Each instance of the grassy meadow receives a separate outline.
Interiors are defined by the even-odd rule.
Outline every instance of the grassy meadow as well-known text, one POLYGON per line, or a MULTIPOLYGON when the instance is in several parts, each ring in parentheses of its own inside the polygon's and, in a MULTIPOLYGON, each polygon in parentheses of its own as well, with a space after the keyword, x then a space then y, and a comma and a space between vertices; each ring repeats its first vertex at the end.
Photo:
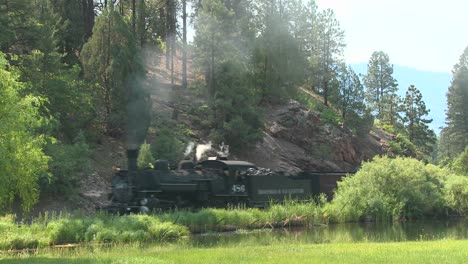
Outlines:
POLYGON ((197 263, 205 264, 214 263, 314 263, 465 263, 468 258, 468 240, 441 240, 435 241, 376 243, 343 243, 321 244, 275 243, 264 245, 247 246, 240 244, 234 246, 207 248, 199 248, 190 246, 176 245, 145 247, 140 247, 136 245, 116 246, 109 249, 102 248, 54 249, 45 249, 27 253, 23 252, 16 255, 0 255, 0 262, 13 264, 20 263, 127 263, 197 263))

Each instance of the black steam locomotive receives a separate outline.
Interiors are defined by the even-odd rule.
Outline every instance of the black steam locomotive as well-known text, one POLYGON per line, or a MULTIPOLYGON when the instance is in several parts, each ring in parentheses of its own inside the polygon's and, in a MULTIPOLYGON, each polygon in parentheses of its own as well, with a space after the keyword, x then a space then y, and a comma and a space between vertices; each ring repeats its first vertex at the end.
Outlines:
POLYGON ((258 169, 254 164, 244 161, 238 161, 222 159, 207 160, 196 163, 189 161, 181 161, 176 170, 170 170, 168 161, 161 160, 155 161, 152 169, 138 170, 136 161, 138 150, 128 150, 128 171, 119 171, 112 177, 112 184, 111 205, 105 208, 109 211, 122 213, 135 212, 146 212, 168 208, 193 207, 205 207, 210 206, 217 207, 241 203, 251 207, 264 207, 272 200, 282 200, 286 198, 301 199, 307 199, 324 192, 330 199, 336 184, 346 173, 301 173, 293 175, 288 175, 278 172, 259 173, 258 169))

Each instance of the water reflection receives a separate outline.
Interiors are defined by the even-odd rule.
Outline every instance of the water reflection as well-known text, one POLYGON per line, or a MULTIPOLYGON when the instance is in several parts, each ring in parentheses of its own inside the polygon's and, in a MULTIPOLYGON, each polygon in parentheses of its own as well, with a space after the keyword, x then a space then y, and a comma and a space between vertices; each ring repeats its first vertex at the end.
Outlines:
POLYGON ((406 241, 429 240, 452 239, 468 239, 468 221, 425 221, 383 224, 384 223, 372 223, 368 224, 360 223, 340 224, 325 226, 318 226, 306 229, 285 229, 267 230, 248 232, 238 232, 222 234, 213 234, 196 236, 191 240, 194 246, 203 247, 225 246, 234 245, 266 245, 276 243, 325 243, 360 242, 393 242, 406 241))

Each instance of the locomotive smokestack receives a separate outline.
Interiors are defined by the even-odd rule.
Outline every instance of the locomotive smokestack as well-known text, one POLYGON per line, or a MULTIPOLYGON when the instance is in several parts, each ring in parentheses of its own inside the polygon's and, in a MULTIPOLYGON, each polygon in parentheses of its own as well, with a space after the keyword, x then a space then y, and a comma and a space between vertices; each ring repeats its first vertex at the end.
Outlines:
POLYGON ((137 171, 137 160, 139 152, 139 146, 135 130, 131 130, 128 135, 127 144, 127 152, 128 166, 128 170, 129 172, 133 172, 137 171))
POLYGON ((139 150, 137 149, 127 149, 128 167, 128 171, 131 172, 135 172, 137 169, 137 161, 139 150))

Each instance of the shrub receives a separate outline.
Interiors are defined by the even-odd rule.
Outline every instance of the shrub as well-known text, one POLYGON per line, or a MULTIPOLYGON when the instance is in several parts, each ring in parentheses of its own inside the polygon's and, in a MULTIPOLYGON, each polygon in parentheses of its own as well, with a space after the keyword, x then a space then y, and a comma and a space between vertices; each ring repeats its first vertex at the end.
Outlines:
POLYGON ((51 159, 49 165, 52 175, 50 182, 43 178, 41 184, 43 191, 54 194, 75 194, 77 187, 80 184, 81 176, 89 171, 90 165, 90 149, 82 132, 75 139, 74 144, 63 144, 59 143, 55 144, 49 144, 46 149, 46 153, 51 156, 51 159))
POLYGON ((461 153, 453 163, 452 168, 455 173, 462 175, 468 176, 468 147, 466 147, 464 151, 464 152, 461 153))
POLYGON ((464 176, 451 175, 448 178, 446 183, 444 187, 444 197, 447 204, 452 210, 460 215, 468 215, 468 177, 464 176))
POLYGON ((430 215, 439 214, 443 211, 445 204, 441 187, 443 184, 440 174, 444 174, 436 166, 428 166, 417 160, 410 158, 401 158, 391 159, 387 157, 375 158, 372 162, 364 163, 361 169, 353 176, 345 177, 342 182, 338 182, 338 189, 333 200, 332 205, 334 212, 340 220, 349 221, 363 220, 366 217, 371 217, 376 220, 382 220, 414 218, 419 218, 430 215))
POLYGON ((397 134, 397 135, 394 141, 389 142, 389 150, 393 155, 398 156, 415 157, 416 155, 416 148, 414 144, 410 142, 408 138, 405 136, 401 134, 397 134))
POLYGON ((183 158, 184 147, 184 143, 178 139, 174 132, 166 128, 163 128, 157 131, 156 138, 153 144, 151 144, 151 151, 155 159, 163 159, 173 161, 179 160, 183 158))
POLYGON ((138 166, 138 168, 143 169, 147 168, 152 166, 152 162, 155 160, 151 152, 151 145, 145 142, 145 143, 140 146, 140 149, 137 162, 138 166))

